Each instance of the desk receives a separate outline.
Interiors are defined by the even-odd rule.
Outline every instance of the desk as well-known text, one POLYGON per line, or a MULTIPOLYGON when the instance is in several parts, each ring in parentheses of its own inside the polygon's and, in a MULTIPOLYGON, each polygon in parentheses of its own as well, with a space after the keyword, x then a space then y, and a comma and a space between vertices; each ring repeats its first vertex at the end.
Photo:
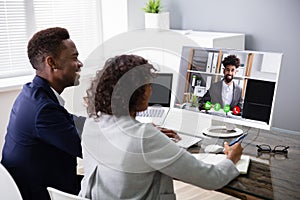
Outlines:
MULTIPOLYGON (((284 199, 291 200, 300 198, 300 194, 299 190, 300 186, 300 135, 296 135, 285 133, 265 131, 266 130, 250 129, 248 135, 244 140, 242 144, 244 148, 244 154, 252 157, 247 175, 241 175, 219 191, 223 192, 242 199, 284 199), (273 155, 270 154, 258 155, 256 145, 259 144, 268 144, 273 147, 279 144, 290 146, 287 156, 273 155)), ((173 127, 178 128, 174 130, 183 130, 192 133, 196 129, 201 130, 200 127, 195 123, 197 115, 196 112, 192 112, 187 115, 179 110, 182 118, 181 120, 169 119, 167 121, 171 127, 171 122, 173 123, 173 127), (188 126, 182 124, 190 124, 192 121, 192 125, 188 126)), ((203 139, 201 143, 200 147, 193 147, 189 149, 190 152, 195 153, 202 151, 204 146, 210 143, 215 143, 222 144, 227 139, 209 138, 202 135, 203 139)), ((203 119, 200 123, 204 123, 203 119)))
MULTIPOLYGON (((300 199, 300 167, 300 135, 278 132, 262 130, 251 128, 248 135, 243 141, 242 145, 244 149, 243 153, 252 157, 249 167, 247 175, 241 175, 228 185, 220 190, 220 191, 242 199, 300 199), (286 156, 267 154, 259 155, 257 152, 257 144, 268 144, 273 148, 277 145, 285 145, 290 147, 286 156)), ((194 147, 187 149, 192 153, 202 152, 206 145, 211 144, 216 144, 223 145, 224 141, 230 142, 233 138, 224 139, 207 137, 203 135, 202 130, 212 125, 214 125, 208 115, 202 116, 197 112, 189 111, 181 109, 172 109, 164 123, 164 127, 191 134, 204 138, 200 143, 200 147, 194 147)), ((238 127, 246 131, 248 127, 238 127)))
MULTIPOLYGON (((299 191, 300 187, 300 135, 296 135, 285 133, 267 131, 263 130, 253 129, 249 131, 249 135, 245 138, 242 144, 244 148, 244 154, 252 156, 247 175, 241 175, 226 186, 218 191, 220 191, 242 199, 300 199, 300 193, 299 191), (263 154, 258 154, 256 144, 268 144, 273 147, 279 144, 286 145, 290 147, 287 155, 263 154)), ((224 139, 216 139, 204 138, 202 141, 202 146, 208 143, 214 142, 219 143, 223 143, 224 139)), ((203 148, 195 147, 191 147, 188 151, 195 153, 203 151, 203 148)))

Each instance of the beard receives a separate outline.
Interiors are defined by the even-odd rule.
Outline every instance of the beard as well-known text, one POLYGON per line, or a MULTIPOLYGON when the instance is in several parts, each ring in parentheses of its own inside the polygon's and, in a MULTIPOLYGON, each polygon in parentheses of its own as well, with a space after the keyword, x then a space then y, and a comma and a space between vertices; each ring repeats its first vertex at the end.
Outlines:
POLYGON ((80 79, 80 75, 78 74, 77 74, 74 81, 73 86, 78 86, 80 84, 80 80, 78 79, 80 79))
POLYGON ((233 79, 233 76, 227 74, 227 75, 224 76, 224 79, 226 83, 230 83, 233 79))

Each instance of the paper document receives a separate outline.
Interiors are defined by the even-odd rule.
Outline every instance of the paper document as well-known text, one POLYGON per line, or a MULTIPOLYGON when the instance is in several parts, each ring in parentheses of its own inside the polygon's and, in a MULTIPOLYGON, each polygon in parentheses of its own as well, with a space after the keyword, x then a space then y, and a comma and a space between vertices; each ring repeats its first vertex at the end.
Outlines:
MULTIPOLYGON (((195 158, 209 164, 213 164, 215 165, 222 161, 224 159, 226 159, 226 155, 224 154, 218 154, 204 153, 200 153, 198 154, 192 154, 195 158)), ((236 163, 236 166, 240 174, 247 174, 248 169, 250 161, 250 156, 244 155, 242 155, 240 160, 236 163)))

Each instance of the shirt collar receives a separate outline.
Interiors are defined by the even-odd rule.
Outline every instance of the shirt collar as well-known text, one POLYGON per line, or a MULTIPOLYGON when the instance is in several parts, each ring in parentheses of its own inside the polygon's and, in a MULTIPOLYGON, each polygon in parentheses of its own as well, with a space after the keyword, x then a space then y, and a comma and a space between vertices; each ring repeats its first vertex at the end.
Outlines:
POLYGON ((225 82, 226 81, 222 81, 223 85, 223 87, 228 88, 231 90, 233 89, 233 83, 228 86, 225 82))
POLYGON ((64 107, 65 103, 65 101, 56 91, 56 90, 51 87, 50 87, 54 93, 57 98, 60 105, 64 107))

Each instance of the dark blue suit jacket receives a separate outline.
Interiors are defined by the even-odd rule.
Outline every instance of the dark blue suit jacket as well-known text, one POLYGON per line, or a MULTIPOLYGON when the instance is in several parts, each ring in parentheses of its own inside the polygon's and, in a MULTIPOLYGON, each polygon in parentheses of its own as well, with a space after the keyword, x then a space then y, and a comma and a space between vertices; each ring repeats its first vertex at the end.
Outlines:
POLYGON ((24 200, 39 200, 50 199, 46 187, 49 186, 71 193, 78 193, 76 171, 76 157, 82 157, 81 142, 74 123, 73 115, 69 114, 65 108, 60 105, 54 93, 51 89, 46 80, 38 76, 36 76, 31 83, 25 84, 21 92, 14 103, 11 113, 4 145, 1 162, 7 169, 13 177, 19 188, 24 200))

